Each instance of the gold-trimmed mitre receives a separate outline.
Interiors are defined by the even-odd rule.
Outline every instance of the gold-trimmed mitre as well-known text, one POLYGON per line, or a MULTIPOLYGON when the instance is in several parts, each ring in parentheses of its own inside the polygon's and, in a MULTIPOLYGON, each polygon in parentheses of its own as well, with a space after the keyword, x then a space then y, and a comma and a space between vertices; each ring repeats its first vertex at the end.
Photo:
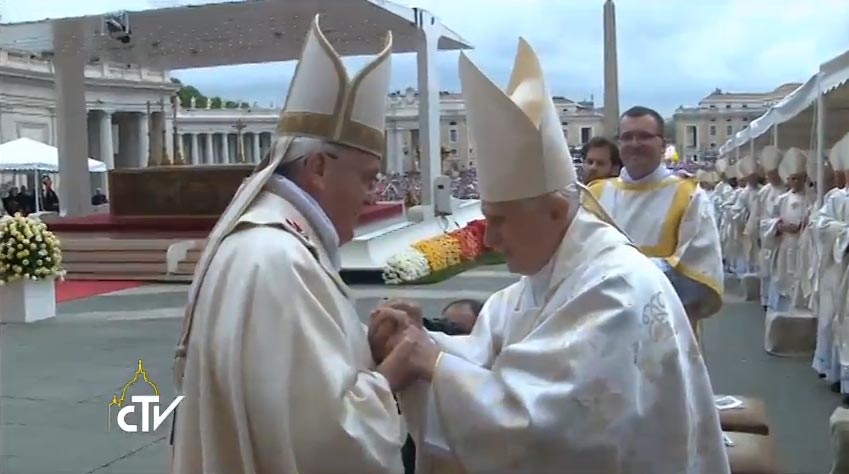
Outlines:
MULTIPOLYGON (((280 138, 287 136, 301 136, 325 139, 335 143, 348 146, 382 157, 384 153, 386 104, 391 71, 392 33, 387 32, 384 48, 350 80, 341 58, 321 31, 319 24, 319 15, 316 15, 304 42, 301 58, 295 71, 277 127, 278 143, 286 141, 280 138)), ((284 153, 281 147, 275 146, 274 153, 284 153)))
POLYGON ((520 38, 511 77, 506 90, 502 90, 485 76, 462 52, 459 61, 459 72, 469 128, 477 148, 477 172, 480 197, 483 201, 500 202, 531 198, 564 188, 578 181, 558 114, 545 83, 539 59, 526 41, 520 38))

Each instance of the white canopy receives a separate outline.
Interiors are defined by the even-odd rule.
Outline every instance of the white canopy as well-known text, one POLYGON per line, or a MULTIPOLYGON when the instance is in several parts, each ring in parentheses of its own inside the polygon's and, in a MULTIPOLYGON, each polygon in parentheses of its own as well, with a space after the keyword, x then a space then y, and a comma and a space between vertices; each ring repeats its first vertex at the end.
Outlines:
MULTIPOLYGON (((0 144, 0 171, 28 171, 59 172, 58 148, 27 138, 20 138, 15 140, 0 144)), ((88 163, 89 171, 100 173, 108 171, 106 165, 99 161, 89 158, 88 163)))

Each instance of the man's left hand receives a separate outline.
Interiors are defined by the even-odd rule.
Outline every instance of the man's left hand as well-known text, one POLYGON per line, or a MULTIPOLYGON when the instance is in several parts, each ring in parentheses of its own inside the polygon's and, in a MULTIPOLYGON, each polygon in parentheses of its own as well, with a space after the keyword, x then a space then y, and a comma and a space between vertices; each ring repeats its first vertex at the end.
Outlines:
POLYGON ((413 326, 408 326, 395 349, 403 353, 408 351, 409 355, 409 362, 417 377, 427 381, 431 381, 435 370, 435 366, 441 352, 440 348, 436 344, 423 329, 413 326))

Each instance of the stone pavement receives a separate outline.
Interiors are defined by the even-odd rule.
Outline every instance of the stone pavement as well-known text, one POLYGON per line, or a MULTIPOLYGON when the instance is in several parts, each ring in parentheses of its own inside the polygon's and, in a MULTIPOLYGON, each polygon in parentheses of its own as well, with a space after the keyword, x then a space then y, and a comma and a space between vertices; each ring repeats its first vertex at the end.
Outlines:
MULTIPOLYGON (((108 403, 135 372, 140 357, 151 380, 157 385, 167 405, 173 397, 171 371, 173 349, 179 334, 181 314, 187 287, 183 285, 152 285, 60 305, 58 318, 31 325, 0 325, 0 474, 87 474, 92 473, 159 474, 168 472, 170 419, 154 433, 122 433, 113 422, 110 432, 108 403)), ((705 324, 706 355, 716 392, 756 395, 766 400, 778 439, 785 474, 827 473, 830 464, 828 416, 840 400, 812 373, 809 360, 769 357, 763 350, 763 314, 754 304, 729 302, 721 315, 705 324)), ((464 273, 445 282, 424 287, 355 286, 360 313, 365 316, 383 296, 417 299, 429 315, 437 315, 450 300, 466 297, 482 299, 517 279, 502 267, 487 267, 464 273)), ((141 381, 128 394, 150 394, 141 381)))

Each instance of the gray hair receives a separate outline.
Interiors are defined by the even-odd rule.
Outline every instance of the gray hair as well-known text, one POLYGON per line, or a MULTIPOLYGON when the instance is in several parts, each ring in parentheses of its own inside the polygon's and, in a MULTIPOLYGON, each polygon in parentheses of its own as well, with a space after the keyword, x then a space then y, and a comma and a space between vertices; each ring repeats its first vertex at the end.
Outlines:
POLYGON ((275 171, 275 173, 291 180, 295 179, 302 169, 308 156, 315 153, 325 153, 332 154, 337 156, 345 152, 345 148, 341 146, 324 139, 308 137, 295 137, 292 140, 280 164, 275 171))

